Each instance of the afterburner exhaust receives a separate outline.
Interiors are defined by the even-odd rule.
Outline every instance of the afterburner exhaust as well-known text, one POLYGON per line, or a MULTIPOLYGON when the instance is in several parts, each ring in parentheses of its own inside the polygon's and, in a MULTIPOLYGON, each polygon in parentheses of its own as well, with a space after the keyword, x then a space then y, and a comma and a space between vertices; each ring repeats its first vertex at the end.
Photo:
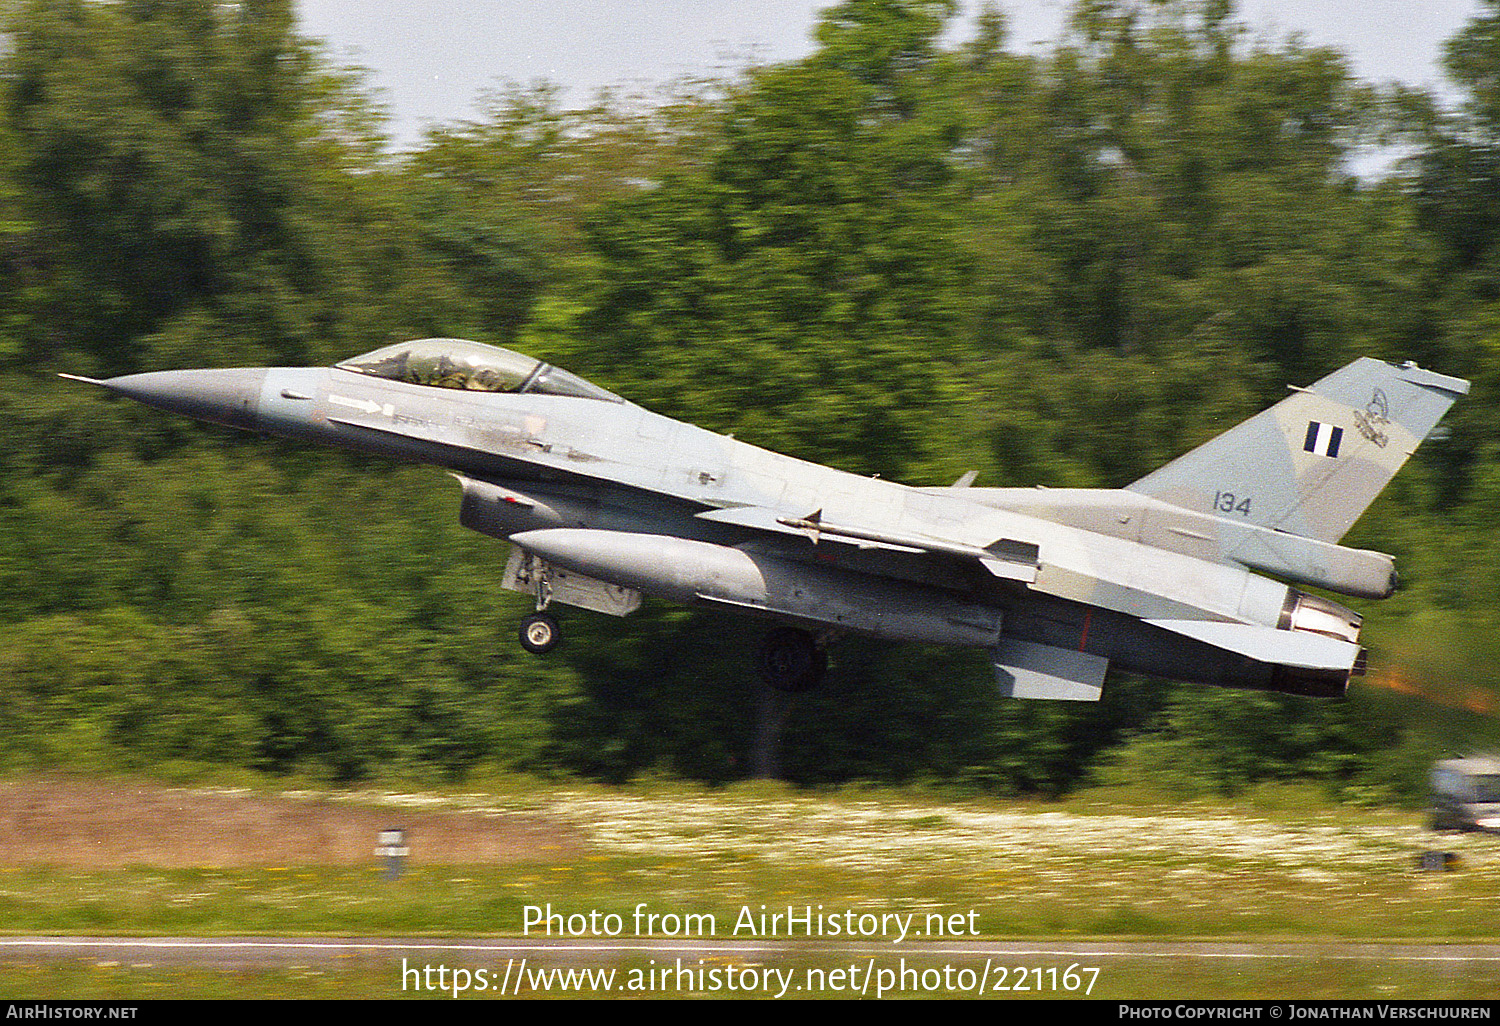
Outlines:
MULTIPOLYGON (((1322 597, 1291 589, 1278 624, 1278 629, 1318 635, 1357 645, 1362 625, 1362 617, 1349 609, 1322 597)), ((1368 651, 1360 647, 1352 665, 1347 670, 1277 666, 1273 672, 1268 690, 1305 697, 1337 698, 1345 695, 1350 678, 1363 675, 1367 664, 1368 651)))

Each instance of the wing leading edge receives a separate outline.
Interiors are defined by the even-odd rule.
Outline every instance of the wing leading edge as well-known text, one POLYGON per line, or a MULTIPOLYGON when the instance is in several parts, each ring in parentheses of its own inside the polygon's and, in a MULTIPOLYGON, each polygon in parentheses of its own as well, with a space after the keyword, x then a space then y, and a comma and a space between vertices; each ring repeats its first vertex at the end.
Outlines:
POLYGON ((995 577, 1029 584, 1035 582, 1039 568, 1039 546, 1034 543, 1002 538, 984 547, 922 534, 882 531, 824 520, 821 510, 800 518, 782 516, 776 511, 762 507, 743 506, 701 512, 697 515, 700 519, 809 538, 816 544, 823 540, 869 548, 906 553, 929 553, 974 560, 995 577))

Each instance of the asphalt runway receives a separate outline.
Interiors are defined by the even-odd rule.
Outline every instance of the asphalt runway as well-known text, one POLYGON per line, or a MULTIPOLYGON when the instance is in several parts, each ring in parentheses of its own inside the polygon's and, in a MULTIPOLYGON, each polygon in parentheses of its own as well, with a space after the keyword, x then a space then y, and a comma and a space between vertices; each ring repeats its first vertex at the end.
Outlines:
POLYGON ((404 959, 429 963, 445 959, 467 965, 493 964, 521 956, 537 964, 573 965, 639 958, 670 958, 743 961, 824 956, 889 957, 924 959, 1087 960, 1101 963, 1146 960, 1259 961, 1343 961, 1372 963, 1424 963, 1449 967, 1500 963, 1500 944, 1439 944, 1328 942, 1261 943, 1126 941, 1043 941, 907 942, 899 944, 844 944, 797 941, 780 942, 717 940, 486 938, 162 937, 26 937, 0 937, 0 963, 34 963, 46 960, 81 960, 135 967, 180 966, 227 969, 322 968, 387 963, 404 959))

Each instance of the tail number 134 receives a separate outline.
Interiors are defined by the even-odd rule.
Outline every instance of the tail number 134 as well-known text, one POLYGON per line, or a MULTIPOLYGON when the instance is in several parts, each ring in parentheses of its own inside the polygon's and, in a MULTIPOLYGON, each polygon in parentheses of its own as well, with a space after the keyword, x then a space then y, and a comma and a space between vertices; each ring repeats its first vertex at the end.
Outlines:
POLYGON ((1248 517, 1251 512, 1251 498, 1224 491, 1215 492, 1213 508, 1218 512, 1229 513, 1237 513, 1248 517))

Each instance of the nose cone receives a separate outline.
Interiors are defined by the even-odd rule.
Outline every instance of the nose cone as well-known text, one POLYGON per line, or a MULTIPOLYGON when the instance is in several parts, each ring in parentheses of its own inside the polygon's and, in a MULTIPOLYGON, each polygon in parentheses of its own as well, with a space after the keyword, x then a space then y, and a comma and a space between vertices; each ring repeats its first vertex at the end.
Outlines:
POLYGON ((255 429, 257 420, 259 400, 266 373, 266 368, 237 368, 233 369, 174 370, 121 376, 97 382, 104 387, 147 405, 206 421, 244 429, 255 429))

